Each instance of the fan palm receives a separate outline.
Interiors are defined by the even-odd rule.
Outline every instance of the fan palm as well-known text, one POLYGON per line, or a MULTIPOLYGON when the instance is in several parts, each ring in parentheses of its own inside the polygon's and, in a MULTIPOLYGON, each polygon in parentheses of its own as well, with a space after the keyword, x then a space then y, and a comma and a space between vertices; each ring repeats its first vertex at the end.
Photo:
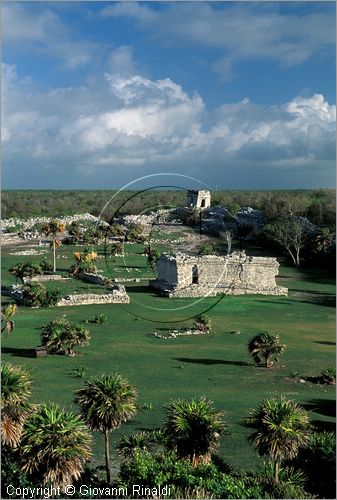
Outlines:
POLYGON ((255 363, 259 366, 263 365, 269 368, 273 365, 272 357, 283 352, 284 352, 286 346, 281 344, 280 345, 280 341, 279 336, 274 334, 270 332, 264 332, 257 335, 250 340, 248 344, 248 348, 249 352, 253 358, 255 363))
POLYGON ((47 405, 44 402, 25 424, 21 441, 20 448, 23 467, 23 471, 33 476, 44 484, 50 483, 54 487, 60 487, 63 491, 65 487, 80 477, 84 464, 90 457, 91 435, 85 424, 81 420, 79 416, 66 412, 55 404, 47 405))
POLYGON ((30 395, 31 376, 26 371, 19 367, 11 365, 10 363, 4 363, 1 367, 1 442, 5 445, 12 447, 17 446, 20 441, 23 425, 31 409, 26 401, 30 395))
POLYGON ((50 220, 49 222, 44 225, 42 230, 46 235, 51 237, 51 247, 53 251, 53 272, 57 271, 56 270, 56 247, 60 246, 61 242, 58 238, 58 234, 64 232, 65 230, 65 225, 62 223, 56 220, 50 220))
POLYGON ((220 434, 224 434, 227 428, 223 420, 223 413, 215 410, 212 406, 212 402, 202 397, 191 401, 177 400, 173 401, 166 406, 167 413, 167 418, 164 424, 163 432, 166 439, 166 447, 170 450, 175 450, 180 458, 189 458, 195 467, 200 463, 208 463, 211 457, 211 453, 215 452, 219 445, 220 434))
POLYGON ((128 435, 122 437, 118 444, 117 449, 120 455, 125 459, 132 459, 136 450, 141 450, 148 451, 151 440, 152 442, 151 436, 147 433, 142 431, 128 435))
POLYGON ((109 440, 109 435, 111 431, 119 427, 121 423, 127 421, 135 415, 136 411, 136 402, 137 394, 135 388, 125 379, 120 375, 116 373, 107 375, 103 374, 85 383, 84 388, 79 390, 75 394, 75 401, 80 407, 81 413, 89 428, 100 431, 104 434, 105 452, 105 462, 107 482, 111 483, 109 440))
POLYGON ((90 337, 89 331, 85 329, 82 325, 78 325, 70 322, 65 318, 58 318, 51 321, 44 325, 41 336, 41 343, 48 348, 50 352, 59 353, 66 353, 69 355, 74 355, 74 347, 77 345, 86 345, 89 343, 90 337))
POLYGON ((306 411, 294 401, 288 400, 282 397, 276 398, 266 399, 253 411, 247 420, 247 424, 256 428, 256 432, 251 435, 251 439, 254 443, 260 455, 267 455, 274 462, 275 468, 275 481, 278 482, 281 463, 286 460, 291 460, 296 457, 300 448, 307 445, 309 438, 309 417, 306 411))
POLYGON ((7 334, 8 335, 12 332, 15 327, 15 323, 13 319, 12 318, 16 313, 17 312, 17 308, 16 304, 9 304, 4 306, 1 309, 1 320, 3 324, 2 329, 1 327, 1 332, 2 334, 5 330, 7 334))
POLYGON ((29 277, 27 278, 31 278, 33 277, 41 274, 41 270, 39 265, 32 262, 33 261, 29 261, 25 263, 19 263, 13 266, 9 269, 9 273, 12 274, 23 283, 24 283, 24 278, 29 277))

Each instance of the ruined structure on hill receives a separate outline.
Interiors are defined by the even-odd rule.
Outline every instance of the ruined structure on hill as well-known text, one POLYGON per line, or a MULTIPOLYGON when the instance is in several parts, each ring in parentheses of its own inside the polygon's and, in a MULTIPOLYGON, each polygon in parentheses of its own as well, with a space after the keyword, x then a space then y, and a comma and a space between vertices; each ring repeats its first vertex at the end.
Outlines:
POLYGON ((206 190, 188 190, 186 204, 187 202, 187 207, 204 209, 210 207, 211 203, 211 196, 210 191, 206 190))
POLYGON ((149 281, 149 286, 158 290, 163 294, 170 297, 189 297, 214 296, 221 293, 234 295, 247 294, 280 295, 287 295, 289 289, 277 286, 275 278, 278 273, 279 264, 276 258, 266 257, 249 257, 243 252, 236 252, 224 257, 212 255, 200 256, 191 256, 180 253, 174 256, 167 254, 162 254, 157 262, 158 275, 157 279, 149 281))

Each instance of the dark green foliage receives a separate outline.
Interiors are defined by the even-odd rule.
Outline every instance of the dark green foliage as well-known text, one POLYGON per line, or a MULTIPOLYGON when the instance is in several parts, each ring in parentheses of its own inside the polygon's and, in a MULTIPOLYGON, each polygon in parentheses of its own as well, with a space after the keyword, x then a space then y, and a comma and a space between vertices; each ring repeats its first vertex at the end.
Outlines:
POLYGON ((248 486, 254 486, 259 488, 262 490, 262 494, 260 498, 293 499, 301 499, 312 498, 305 489, 306 478, 305 474, 301 471, 292 467, 282 467, 279 472, 279 479, 277 483, 275 481, 275 466, 272 462, 267 462, 261 467, 259 467, 257 471, 249 472, 245 475, 245 481, 248 486))
POLYGON ((11 485, 17 487, 26 488, 35 487, 30 480, 28 480, 27 476, 22 470, 20 459, 20 454, 18 448, 14 449, 5 445, 1 445, 1 498, 3 499, 8 498, 8 493, 7 488, 11 485))
POLYGON ((74 355, 74 348, 77 344, 83 346, 88 344, 90 339, 89 332, 83 326, 69 322, 66 318, 60 318, 51 321, 43 326, 43 329, 41 335, 41 344, 47 347, 49 353, 74 355))
POLYGON ((24 284, 22 289, 23 297, 23 304, 28 307, 46 307, 55 306, 60 299, 60 294, 59 290, 47 290, 45 286, 40 283, 34 282, 24 284))
POLYGON ((272 358, 277 362, 278 358, 274 356, 281 354, 285 349, 285 345, 280 344, 279 336, 274 334, 270 332, 262 332, 251 339, 248 344, 248 350, 250 354, 253 358, 256 365, 259 366, 271 367, 273 364, 272 358))
POLYGON ((247 486, 243 478, 223 473, 213 464, 204 464, 194 467, 189 460, 180 460, 174 453, 156 454, 152 454, 145 450, 137 449, 132 456, 132 459, 122 462, 120 476, 122 484, 132 488, 132 484, 142 484, 146 487, 150 487, 170 485, 173 490, 171 493, 171 498, 176 498, 175 491, 188 490, 195 495, 188 498, 197 498, 196 492, 202 490, 208 495, 202 498, 226 498, 230 499, 253 498, 261 498, 262 488, 251 486, 247 486))
POLYGON ((298 456, 292 463, 295 467, 304 471, 306 475, 307 479, 305 488, 313 494, 321 498, 335 498, 336 490, 336 434, 333 432, 313 432, 310 436, 308 447, 300 449, 298 456))
POLYGON ((144 249, 144 252, 147 256, 147 261, 148 263, 155 272, 157 261, 160 255, 160 252, 155 248, 153 248, 149 246, 144 249))
POLYGON ((327 369, 326 369, 321 372, 321 379, 323 383, 332 385, 336 384, 336 369, 334 368, 329 368, 327 369))
POLYGON ((194 321, 193 327, 198 330, 206 331, 210 331, 211 329, 211 320, 209 317, 209 316, 203 314, 196 317, 194 321))
POLYGON ((131 242, 139 242, 139 243, 143 242, 145 238, 143 234, 144 228, 141 224, 140 224, 133 223, 128 226, 128 229, 126 235, 126 241, 131 242))
POLYGON ((203 245, 200 249, 198 253, 200 255, 213 255, 216 253, 214 245, 210 243, 206 243, 208 244, 203 245))
POLYGON ((14 275, 15 277, 23 282, 23 278, 27 277, 31 278, 33 277, 41 274, 41 270, 39 265, 30 261, 29 261, 25 263, 19 263, 13 266, 9 269, 9 273, 14 275))
POLYGON ((91 435, 85 424, 80 420, 79 416, 65 411, 55 404, 48 404, 42 403, 25 423, 22 438, 20 444, 20 450, 22 465, 22 469, 28 476, 40 481, 40 484, 50 484, 55 487, 60 487, 62 492, 67 485, 72 484, 73 479, 79 479, 85 463, 91 456, 91 435))
POLYGON ((188 458, 194 465, 210 462, 211 454, 216 451, 219 445, 219 437, 227 432, 227 427, 223 419, 223 413, 218 411, 213 408, 213 403, 204 397, 187 401, 178 399, 166 405, 167 417, 163 427, 163 433, 166 440, 166 448, 170 450, 175 450, 177 454, 180 458, 188 458))
POLYGON ((275 482, 278 483, 280 478, 280 466, 284 461, 293 459, 297 456, 299 449, 306 446, 309 440, 309 418, 308 414, 302 407, 292 400, 287 400, 283 396, 276 398, 272 398, 262 401, 256 409, 252 411, 250 416, 247 420, 248 425, 257 429, 250 437, 261 456, 268 456, 274 464, 275 482))
POLYGON ((43 273, 48 273, 52 272, 53 268, 53 267, 50 263, 45 260, 43 261, 41 261, 39 265, 40 268, 43 273))
POLYGON ((116 242, 112 244, 111 243, 110 252, 110 253, 112 256, 119 255, 123 254, 123 243, 121 242, 116 242))
POLYGON ((108 318, 108 316, 103 314, 97 314, 99 315, 95 315, 90 321, 91 323, 98 324, 102 324, 106 322, 108 318))

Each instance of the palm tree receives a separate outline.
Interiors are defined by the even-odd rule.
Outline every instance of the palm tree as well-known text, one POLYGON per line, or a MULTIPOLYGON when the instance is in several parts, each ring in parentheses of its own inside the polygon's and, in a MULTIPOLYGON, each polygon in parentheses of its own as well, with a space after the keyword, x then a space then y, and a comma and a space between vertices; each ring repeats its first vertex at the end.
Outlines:
POLYGON ((11 304, 6 305, 1 308, 1 320, 3 323, 3 325, 1 329, 2 334, 5 330, 8 336, 11 332, 12 332, 15 327, 15 323, 13 319, 12 318, 16 313, 17 312, 17 308, 16 304, 15 304, 9 303, 11 304))
MULTIPOLYGON (((270 332, 264 332, 257 335, 250 340, 248 344, 248 348, 249 352, 253 358, 257 366, 264 366, 269 368, 273 365, 272 358, 274 356, 277 354, 281 354, 285 349, 285 345, 280 344, 279 336, 274 334, 270 332)), ((273 358, 276 360, 278 358, 273 358)))
POLYGON ((1 367, 1 440, 2 444, 12 447, 16 447, 20 441, 24 422, 30 412, 31 408, 26 402, 30 394, 31 377, 26 371, 21 368, 5 362, 1 367))
POLYGON ((75 355, 74 348, 77 344, 83 346, 88 344, 90 340, 90 336, 89 331, 82 326, 70 322, 65 318, 58 318, 49 322, 42 327, 41 340, 41 344, 47 347, 50 352, 56 353, 65 353, 72 356, 75 355))
POLYGON ((124 460, 131 459, 134 455, 136 450, 140 450, 147 451, 149 450, 149 446, 152 441, 150 433, 142 432, 137 432, 130 435, 123 436, 119 442, 117 448, 119 453, 124 460))
POLYGON ((176 400, 169 403, 166 407, 168 415, 163 430, 164 437, 166 438, 166 447, 170 450, 175 450, 179 458, 189 458, 195 467, 200 463, 210 463, 211 455, 218 448, 220 435, 227 431, 227 427, 223 420, 223 413, 215 410, 212 405, 214 403, 202 397, 190 401, 176 400))
POLYGON ((118 428, 121 424, 134 416, 136 412, 136 402, 137 394, 135 388, 125 379, 120 375, 116 373, 107 375, 103 374, 92 379, 84 384, 84 388, 79 390, 75 394, 75 401, 80 407, 81 413, 89 428, 104 433, 105 443, 105 462, 107 481, 110 485, 111 479, 109 441, 109 433, 113 430, 118 428))
POLYGON ((60 246, 61 242, 58 238, 58 233, 63 233, 65 230, 65 225, 62 223, 56 220, 50 220, 50 222, 45 224, 42 229, 43 233, 47 235, 47 236, 51 236, 51 247, 53 251, 53 272, 57 271, 56 270, 56 247, 60 246))
POLYGON ((279 482, 279 475, 281 463, 286 460, 292 460, 297 456, 299 449, 306 446, 309 440, 309 417, 306 411, 302 407, 292 400, 286 400, 282 395, 281 397, 268 399, 261 402, 257 409, 253 410, 250 416, 247 420, 248 425, 256 428, 256 432, 253 433, 250 438, 254 443, 260 455, 268 455, 274 464, 275 469, 275 482, 279 482))
POLYGON ((43 403, 25 424, 20 446, 23 471, 45 484, 49 483, 54 487, 59 487, 64 491, 65 486, 71 484, 80 477, 84 465, 91 455, 91 435, 85 424, 81 420, 79 416, 66 412, 55 404, 48 405, 43 403))

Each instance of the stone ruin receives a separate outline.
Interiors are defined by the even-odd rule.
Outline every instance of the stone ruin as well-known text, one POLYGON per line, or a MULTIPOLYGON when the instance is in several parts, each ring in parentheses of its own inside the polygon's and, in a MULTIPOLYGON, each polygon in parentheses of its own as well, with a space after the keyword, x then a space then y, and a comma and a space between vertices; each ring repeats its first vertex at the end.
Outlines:
POLYGON ((215 296, 221 293, 231 295, 251 294, 274 295, 288 295, 288 289, 277 285, 274 277, 278 274, 279 264, 275 257, 255 257, 247 256, 244 251, 233 253, 224 257, 212 255, 200 256, 191 256, 180 253, 174 256, 165 253, 160 256, 157 262, 158 278, 150 281, 149 286, 160 291, 163 295, 171 297, 192 297, 215 296))
POLYGON ((69 295, 63 298, 57 302, 56 306, 73 306, 78 305, 101 304, 111 304, 124 303, 122 304, 130 303, 130 298, 125 289, 124 285, 117 285, 113 287, 109 287, 109 292, 104 294, 75 294, 69 295))
POLYGON ((210 191, 206 190, 188 190, 186 203, 188 207, 205 209, 211 206, 211 196, 210 191))

